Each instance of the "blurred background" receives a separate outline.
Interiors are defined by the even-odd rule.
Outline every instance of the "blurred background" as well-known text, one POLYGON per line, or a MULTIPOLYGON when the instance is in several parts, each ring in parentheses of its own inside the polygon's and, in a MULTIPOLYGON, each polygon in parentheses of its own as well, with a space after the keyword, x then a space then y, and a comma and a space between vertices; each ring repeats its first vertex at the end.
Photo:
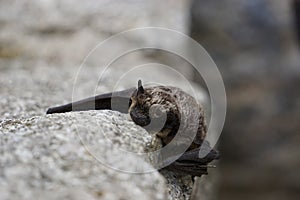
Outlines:
POLYGON ((299 7, 299 2, 295 1, 242 0, 208 1, 194 0, 191 6, 191 18, 190 32, 191 36, 203 45, 213 58, 222 73, 227 93, 228 107, 226 121, 220 141, 220 150, 223 156, 221 162, 220 188, 219 199, 298 199, 300 195, 300 174, 297 170, 300 166, 300 134, 300 92, 299 88, 300 74, 299 43, 296 32, 299 27, 299 7))
MULTIPOLYGON (((225 126, 219 142, 219 147, 222 157, 218 165, 219 175, 215 190, 215 199, 265 199, 300 199, 300 88, 300 60, 299 56, 300 32, 300 0, 225 0, 221 1, 185 0, 148 1, 128 0, 121 1, 95 0, 84 1, 74 0, 33 0, 11 1, 0 1, 0 109, 1 119, 20 118, 43 114, 49 105, 70 102, 72 94, 71 88, 79 65, 90 50, 100 42, 115 34, 128 29, 149 26, 156 26, 173 29, 189 35, 203 46, 211 56, 219 68, 223 77, 227 93, 228 107, 225 126), (7 112, 8 107, 12 112, 7 112)), ((128 56, 121 64, 126 66, 155 61, 173 66, 191 80, 203 84, 199 77, 194 76, 193 69, 185 62, 171 55, 161 52, 145 51, 128 56)), ((91 61, 90 66, 80 78, 80 96, 86 97, 90 79, 98 76, 93 71, 103 64, 95 57, 95 62, 91 61)), ((158 35, 147 40, 157 43, 164 43, 158 35)), ((103 80, 108 86, 111 81, 110 74, 103 80)), ((144 38, 133 38, 127 43, 138 42, 144 38)), ((117 72, 112 72, 123 74, 124 67, 117 72)), ((114 47, 107 50, 114 51, 114 47)))

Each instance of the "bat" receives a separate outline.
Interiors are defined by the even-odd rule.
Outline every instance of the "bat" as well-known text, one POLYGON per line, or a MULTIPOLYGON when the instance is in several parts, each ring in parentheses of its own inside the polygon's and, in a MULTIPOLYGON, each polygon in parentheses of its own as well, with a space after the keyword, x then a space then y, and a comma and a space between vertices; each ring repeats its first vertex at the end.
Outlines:
MULTIPOLYGON (((179 88, 168 86, 161 86, 143 87, 141 80, 138 80, 138 87, 116 92, 103 94, 60 106, 49 108, 46 114, 61 113, 75 111, 100 110, 108 109, 130 114, 130 116, 135 123, 149 131, 155 132, 157 137, 161 139, 163 146, 169 145, 179 132, 183 133, 183 139, 179 139, 175 145, 175 150, 182 145, 186 145, 188 139, 190 142, 185 150, 174 162, 170 162, 165 168, 183 175, 200 176, 208 173, 207 169, 213 166, 207 164, 215 160, 219 159, 220 155, 217 151, 211 148, 209 142, 205 140, 207 129, 203 108, 196 100, 196 99, 179 88), (204 149, 206 152, 205 156, 200 156, 200 152, 204 149), (196 135, 191 135, 191 130, 195 130, 196 126, 196 135)), ((169 159, 172 159, 172 155, 163 155, 169 159)))

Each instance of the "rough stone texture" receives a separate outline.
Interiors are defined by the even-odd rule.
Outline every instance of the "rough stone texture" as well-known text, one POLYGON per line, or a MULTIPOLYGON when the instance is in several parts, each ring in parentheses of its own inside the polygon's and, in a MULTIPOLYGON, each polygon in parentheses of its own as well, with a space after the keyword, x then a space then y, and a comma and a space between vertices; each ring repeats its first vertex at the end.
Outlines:
POLYGON ((80 199, 84 198, 93 199, 130 199, 134 198, 151 199, 166 199, 166 188, 164 180, 157 172, 136 175, 117 171, 96 160, 93 156, 101 158, 109 163, 114 163, 113 167, 122 166, 131 171, 149 164, 132 155, 121 156, 116 149, 123 148, 132 152, 144 152, 146 147, 148 151, 155 149, 150 135, 144 130, 128 120, 127 116, 111 111, 92 111, 88 112, 60 114, 35 117, 24 119, 11 119, 2 121, 0 130, 1 143, 0 152, 1 156, 0 161, 1 175, 0 179, 1 189, 1 199, 32 199, 38 197, 42 199, 73 198, 80 199), (97 149, 91 149, 92 145, 97 145, 97 149), (107 140, 106 135, 113 137, 107 140), (54 192, 54 196, 49 195, 54 192))
POLYGON ((191 198, 191 196, 193 188, 193 184, 191 181, 191 176, 179 176, 176 174, 172 172, 165 170, 161 170, 160 173, 166 178, 167 190, 169 195, 168 198, 169 200, 176 199, 186 199, 186 200, 191 198))
POLYGON ((195 0, 191 8, 191 35, 206 48, 217 64, 223 76, 227 92, 228 106, 225 128, 222 133, 220 145, 222 153, 220 179, 220 199, 299 199, 300 181, 299 165, 300 167, 299 131, 300 95, 299 91, 300 75, 300 59, 299 44, 296 37, 291 1, 271 0, 226 0, 222 1, 214 0, 209 1, 195 0))

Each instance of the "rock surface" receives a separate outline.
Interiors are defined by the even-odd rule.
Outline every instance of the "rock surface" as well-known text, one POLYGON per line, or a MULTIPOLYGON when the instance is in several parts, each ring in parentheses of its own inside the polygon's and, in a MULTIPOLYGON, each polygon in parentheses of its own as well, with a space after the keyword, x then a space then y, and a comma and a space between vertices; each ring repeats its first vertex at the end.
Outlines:
POLYGON ((145 199, 167 199, 166 186, 163 178, 158 172, 139 174, 126 173, 118 171, 112 168, 124 167, 128 170, 135 170, 149 164, 133 155, 124 156, 118 153, 118 148, 124 148, 129 151, 136 152, 150 151, 156 148, 153 144, 151 136, 144 130, 128 120, 127 116, 111 111, 89 111, 91 112, 71 113, 33 117, 25 119, 11 119, 2 121, 0 131, 1 144, 0 151, 1 156, 0 161, 1 174, 0 178, 1 188, 1 199, 32 199, 38 197, 42 199, 74 198, 79 199, 134 199, 138 198, 145 199), (111 167, 101 163, 101 159, 108 163, 113 163, 111 167), (100 161, 94 158, 99 157, 100 161))

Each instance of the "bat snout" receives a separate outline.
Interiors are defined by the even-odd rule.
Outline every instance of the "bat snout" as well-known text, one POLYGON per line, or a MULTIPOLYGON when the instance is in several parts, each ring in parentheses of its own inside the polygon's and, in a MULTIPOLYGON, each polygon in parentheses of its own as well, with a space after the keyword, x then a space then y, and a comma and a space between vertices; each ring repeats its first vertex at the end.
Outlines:
POLYGON ((136 124, 141 126, 144 127, 142 126, 147 126, 151 121, 150 117, 143 113, 139 111, 135 108, 133 108, 132 110, 131 108, 130 115, 132 119, 136 124))

